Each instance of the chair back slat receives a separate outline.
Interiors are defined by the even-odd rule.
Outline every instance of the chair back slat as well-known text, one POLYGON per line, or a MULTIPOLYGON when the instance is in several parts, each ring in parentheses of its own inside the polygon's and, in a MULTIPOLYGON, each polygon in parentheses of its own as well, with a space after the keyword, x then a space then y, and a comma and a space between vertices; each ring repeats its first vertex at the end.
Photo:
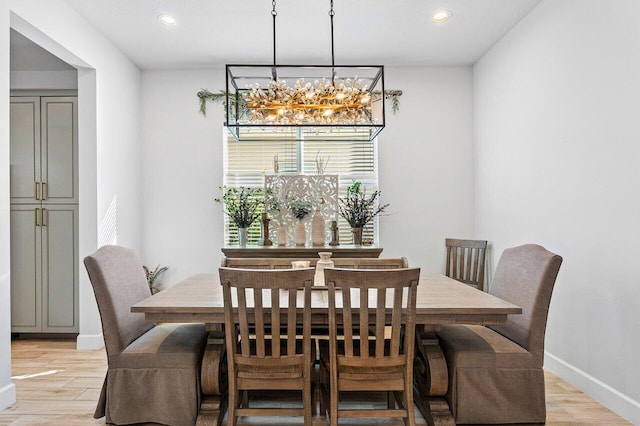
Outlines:
POLYGON ((402 307, 403 292, 402 288, 395 287, 394 290, 394 298, 391 325, 391 341, 390 356, 394 357, 399 355, 400 351, 400 342, 402 319, 402 313, 403 305, 402 307))
POLYGON ((256 349, 256 353, 258 357, 265 357, 265 334, 263 312, 263 295, 261 289, 255 289, 254 292, 255 332, 256 349))
POLYGON ((360 356, 363 358, 369 358, 369 338, 368 340, 369 310, 368 311, 369 304, 368 297, 369 297, 367 289, 360 289, 359 314, 359 325, 358 334, 360 338, 360 356))
POLYGON ((288 291, 288 304, 289 308, 287 314, 288 314, 287 325, 287 354, 295 353, 296 333, 296 310, 290 308, 296 306, 296 292, 293 288, 288 291))
POLYGON ((250 354, 249 339, 249 328, 247 312, 246 293, 246 288, 240 288, 237 293, 238 305, 239 325, 240 325, 239 329, 241 341, 241 349, 242 355, 247 356, 250 354))
POLYGON ((384 346, 385 342, 384 338, 385 334, 385 317, 386 289, 380 289, 377 293, 376 321, 375 332, 375 357, 384 357, 384 346))
MULTIPOLYGON (((343 305, 343 315, 342 315, 344 326, 344 336, 346 355, 349 356, 353 356, 353 333, 352 335, 353 327, 352 323, 353 317, 352 318, 351 299, 351 294, 350 290, 342 291, 343 305)), ((333 317, 335 321, 335 301, 334 303, 334 311, 333 315, 330 311, 330 319, 333 317)), ((325 276, 325 283, 326 281, 326 274, 325 276)))
POLYGON ((273 357, 280 357, 280 351, 281 337, 279 332, 274 332, 274 330, 280 330, 280 297, 279 290, 275 288, 271 288, 271 319, 272 341, 272 353, 273 357))
POLYGON ((451 239, 447 238, 446 241, 447 252, 445 272, 447 276, 480 289, 484 291, 485 259, 485 254, 487 245, 487 241, 483 240, 469 240, 451 239))

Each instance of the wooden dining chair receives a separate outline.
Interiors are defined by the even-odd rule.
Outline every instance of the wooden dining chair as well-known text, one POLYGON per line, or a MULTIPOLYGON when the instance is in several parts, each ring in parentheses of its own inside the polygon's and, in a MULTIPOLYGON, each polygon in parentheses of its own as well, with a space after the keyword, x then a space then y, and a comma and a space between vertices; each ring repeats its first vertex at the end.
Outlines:
POLYGON ((144 314, 131 312, 131 306, 151 295, 141 262, 134 251, 124 247, 107 245, 83 259, 92 285, 100 314, 108 368, 94 418, 106 416, 105 423, 121 425, 143 423, 153 423, 171 425, 195 425, 201 398, 200 371, 207 335, 204 324, 171 324, 157 325, 145 321, 144 314))
POLYGON ((311 344, 311 287, 313 283, 315 269, 309 268, 290 270, 253 270, 233 268, 219 268, 220 281, 223 288, 228 374, 228 425, 236 425, 238 416, 303 416, 305 426, 311 426, 312 404, 312 379, 315 357, 311 344), (298 390, 302 392, 302 408, 285 408, 281 407, 259 408, 249 408, 248 390, 298 390))
POLYGON ((449 386, 446 396, 457 424, 493 424, 544 423, 546 419, 545 388, 543 367, 545 330, 552 292, 563 258, 538 245, 528 244, 504 250, 498 263, 490 293, 502 299, 522 307, 522 315, 509 315, 506 323, 498 325, 443 325, 437 335, 445 356, 449 375, 449 386))
POLYGON ((338 425, 338 418, 354 418, 359 417, 372 419, 382 417, 403 418, 408 425, 415 425, 413 395, 413 369, 416 296, 420 269, 366 270, 327 268, 325 272, 325 281, 328 287, 329 305, 329 342, 320 342, 321 413, 329 412, 331 425, 338 425), (340 392, 377 391, 388 392, 386 409, 347 409, 339 407, 340 392))
POLYGON ((485 258, 487 244, 487 240, 466 240, 446 238, 446 245, 447 250, 446 261, 446 276, 455 279, 478 289, 484 292, 485 258))

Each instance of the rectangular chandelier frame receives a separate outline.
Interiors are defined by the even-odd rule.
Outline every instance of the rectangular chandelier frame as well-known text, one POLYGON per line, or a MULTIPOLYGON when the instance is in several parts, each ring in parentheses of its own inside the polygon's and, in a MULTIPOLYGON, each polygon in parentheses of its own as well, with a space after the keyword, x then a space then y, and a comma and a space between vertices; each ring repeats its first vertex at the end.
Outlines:
POLYGON ((345 140, 373 140, 385 126, 384 77, 384 66, 362 65, 261 65, 227 64, 226 69, 226 118, 225 125, 237 141, 249 141, 272 140, 276 131, 279 140, 314 140, 318 141, 345 140), (342 88, 358 88, 355 92, 365 93, 361 89, 367 90, 370 97, 364 102, 369 102, 365 109, 359 99, 344 105, 334 99, 327 101, 326 95, 321 102, 310 99, 311 106, 305 103, 292 105, 275 102, 256 102, 255 99, 264 99, 270 92, 270 85, 280 84, 282 89, 285 84, 291 94, 295 89, 313 91, 308 88, 333 86, 336 94, 342 88), (320 122, 293 122, 297 116, 302 121, 306 120, 304 113, 309 111, 320 117, 320 122), (278 114, 285 115, 285 108, 295 118, 289 121, 279 120, 278 114), (358 118, 352 122, 346 119, 339 121, 339 117, 358 118), (268 123, 269 118, 280 122, 268 123), (337 117, 332 123, 334 110, 337 117), (263 133, 259 130, 272 130, 263 133), (279 107, 283 111, 276 111, 279 107))

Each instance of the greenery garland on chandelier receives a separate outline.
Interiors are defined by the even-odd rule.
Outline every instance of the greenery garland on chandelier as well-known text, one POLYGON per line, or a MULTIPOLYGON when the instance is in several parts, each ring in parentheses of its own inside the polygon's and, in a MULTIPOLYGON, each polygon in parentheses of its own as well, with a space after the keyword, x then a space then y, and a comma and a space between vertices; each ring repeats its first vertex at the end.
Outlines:
MULTIPOLYGON (((203 89, 196 94, 199 99, 200 105, 200 113, 204 116, 206 116, 207 102, 221 102, 226 109, 225 101, 227 93, 224 89, 216 93, 211 92, 207 89, 203 89)), ((396 90, 390 89, 384 91, 384 98, 391 101, 392 110, 395 115, 399 110, 399 97, 403 94, 402 90, 396 90)), ((235 94, 229 92, 229 98, 234 105, 236 101, 235 94)), ((381 92, 373 92, 374 99, 380 96, 381 92)))

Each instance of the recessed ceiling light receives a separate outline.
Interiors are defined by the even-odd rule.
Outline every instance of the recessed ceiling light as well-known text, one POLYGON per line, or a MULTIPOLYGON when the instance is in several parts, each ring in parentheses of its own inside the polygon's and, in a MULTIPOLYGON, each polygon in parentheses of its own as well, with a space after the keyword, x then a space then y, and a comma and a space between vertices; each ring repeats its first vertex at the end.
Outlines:
POLYGON ((176 25, 177 21, 175 17, 167 14, 162 14, 158 16, 158 19, 164 24, 168 26, 172 26, 176 25))
POLYGON ((438 23, 443 23, 450 19, 452 15, 452 12, 448 10, 438 10, 433 16, 433 22, 438 23))

